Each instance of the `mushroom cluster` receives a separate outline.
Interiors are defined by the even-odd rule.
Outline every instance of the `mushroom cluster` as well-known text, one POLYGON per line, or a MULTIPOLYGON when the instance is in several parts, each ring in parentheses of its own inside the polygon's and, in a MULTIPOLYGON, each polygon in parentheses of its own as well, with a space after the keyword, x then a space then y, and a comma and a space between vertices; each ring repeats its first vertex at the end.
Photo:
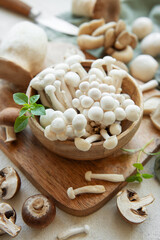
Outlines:
POLYGON ((44 105, 49 107, 46 111, 46 115, 42 115, 40 118, 40 123, 44 130, 45 137, 52 141, 58 140, 62 141, 69 140, 74 140, 75 146, 82 151, 88 151, 92 145, 92 142, 104 140, 103 148, 112 149, 116 147, 118 143, 117 137, 122 131, 121 122, 126 119, 133 122, 139 119, 140 113, 140 109, 133 101, 128 94, 122 93, 121 85, 123 80, 128 77, 128 73, 114 65, 117 59, 107 56, 102 59, 95 60, 92 64, 88 72, 85 70, 80 62, 83 61, 82 57, 75 55, 74 56, 67 58, 65 63, 59 64, 52 68, 47 68, 37 75, 31 82, 31 86, 39 92, 41 96, 41 100, 44 105))
POLYGON ((105 46, 104 47, 104 49, 106 54, 111 56, 122 62, 127 63, 133 58, 133 49, 136 47, 137 43, 137 36, 133 33, 129 33, 126 29, 126 25, 124 21, 120 19, 118 22, 110 22, 105 24, 104 20, 102 19, 98 19, 100 20, 93 20, 88 23, 83 23, 80 27, 77 41, 80 48, 84 50, 89 49, 93 49, 101 47, 105 46))

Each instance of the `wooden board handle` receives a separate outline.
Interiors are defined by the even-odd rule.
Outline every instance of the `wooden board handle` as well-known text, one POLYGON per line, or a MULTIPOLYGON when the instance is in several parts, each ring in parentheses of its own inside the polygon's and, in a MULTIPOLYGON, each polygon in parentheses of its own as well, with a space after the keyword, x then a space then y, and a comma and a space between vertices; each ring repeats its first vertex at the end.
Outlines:
POLYGON ((31 9, 32 8, 23 2, 19 0, 0 0, 0 6, 13 11, 21 14, 27 16, 30 14, 31 9))

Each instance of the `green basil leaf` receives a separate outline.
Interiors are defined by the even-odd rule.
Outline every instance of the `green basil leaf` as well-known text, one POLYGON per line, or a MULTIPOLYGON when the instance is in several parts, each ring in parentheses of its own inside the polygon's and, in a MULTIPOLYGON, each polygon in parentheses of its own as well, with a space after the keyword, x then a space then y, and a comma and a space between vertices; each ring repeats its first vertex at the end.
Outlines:
POLYGON ((160 180, 160 156, 158 156, 155 161, 154 167, 154 171, 155 175, 159 182, 160 180))
POLYGON ((13 93, 13 98, 16 104, 21 105, 23 105, 27 103, 28 105, 28 96, 27 98, 26 94, 22 93, 15 93, 14 95, 13 93))
POLYGON ((34 115, 38 116, 42 115, 46 115, 45 108, 43 105, 39 104, 35 104, 33 109, 31 109, 31 113, 34 115))
POLYGON ((149 174, 144 174, 146 173, 142 174, 142 177, 146 179, 149 179, 153 177, 153 175, 149 174))
POLYGON ((141 182, 143 181, 142 177, 138 176, 140 177, 137 176, 136 181, 141 182))
POLYGON ((127 178, 126 179, 127 182, 133 182, 137 180, 137 176, 135 175, 133 175, 127 178))
POLYGON ((133 166, 137 168, 139 170, 143 170, 143 165, 140 163, 134 163, 133 166))
POLYGON ((28 123, 28 117, 26 116, 20 116, 22 117, 17 117, 14 125, 14 129, 15 133, 17 133, 25 129, 28 123))
POLYGON ((33 95, 35 96, 31 96, 29 100, 30 104, 36 103, 40 97, 40 95, 33 95))
POLYGON ((24 115, 28 110, 29 107, 22 107, 19 114, 20 117, 24 115))

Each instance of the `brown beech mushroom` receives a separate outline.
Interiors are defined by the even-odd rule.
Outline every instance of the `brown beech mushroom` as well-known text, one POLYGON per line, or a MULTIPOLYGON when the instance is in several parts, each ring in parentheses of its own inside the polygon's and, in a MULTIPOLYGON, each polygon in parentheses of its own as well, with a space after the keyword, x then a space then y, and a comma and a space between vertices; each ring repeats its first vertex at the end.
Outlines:
POLYGON ((46 196, 39 194, 38 194, 28 198, 23 205, 22 210, 22 216, 25 223, 31 227, 38 228, 43 228, 47 226, 52 222, 55 217, 56 213, 56 209, 53 203, 46 196))
POLYGON ((8 233, 10 236, 15 237, 17 236, 21 229, 21 227, 15 224, 16 218, 16 213, 15 211, 9 204, 5 203, 0 203, 0 236, 6 233, 8 233))
POLYGON ((10 199, 15 196, 15 195, 19 190, 21 183, 20 177, 19 176, 15 169, 14 169, 11 167, 5 167, 7 168, 3 168, 0 172, 0 198, 7 200, 10 199))
POLYGON ((72 13, 77 16, 84 16, 89 17, 95 19, 104 18, 106 22, 115 21, 117 21, 119 17, 120 11, 120 1, 118 0, 84 0, 72 0, 72 13))
POLYGON ((147 212, 145 206, 149 205, 150 204, 154 201, 154 197, 150 194, 145 197, 141 198, 139 198, 138 194, 134 191, 130 189, 126 189, 121 191, 117 194, 117 206, 120 213, 125 219, 126 220, 131 223, 135 223, 136 224, 141 223, 146 220, 147 216, 147 212))
POLYGON ((0 112, 0 126, 5 127, 6 131, 6 138, 5 142, 11 142, 16 140, 16 135, 14 131, 14 123, 16 119, 19 115, 19 113, 20 109, 13 107, 9 107, 4 109, 0 112))

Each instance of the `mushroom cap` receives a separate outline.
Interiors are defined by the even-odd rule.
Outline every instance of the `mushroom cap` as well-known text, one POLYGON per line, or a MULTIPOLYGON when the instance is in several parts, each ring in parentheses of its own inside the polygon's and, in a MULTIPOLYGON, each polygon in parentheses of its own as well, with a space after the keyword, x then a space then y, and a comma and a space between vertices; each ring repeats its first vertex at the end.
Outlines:
POLYGON ((79 138, 75 138, 74 141, 75 145, 77 148, 78 149, 82 151, 88 151, 90 148, 92 144, 85 140, 86 139, 79 138))
POLYGON ((13 107, 9 107, 4 109, 0 112, 0 125, 5 126, 12 126, 13 128, 14 124, 14 123, 16 119, 19 115, 20 109, 13 107))
POLYGON ((71 187, 67 189, 67 194, 70 199, 75 199, 75 195, 74 191, 72 187, 71 187))
MULTIPOLYGON (((16 214, 15 210, 8 204, 6 203, 0 203, 0 212, 1 214, 5 214, 5 217, 11 221, 11 222, 15 223, 16 219, 16 214)), ((4 234, 6 233, 4 231, 0 229, 0 236, 4 234)))
POLYGON ((108 149, 112 149, 116 147, 118 143, 117 137, 114 135, 110 137, 105 140, 103 144, 104 148, 108 149))
POLYGON ((84 115, 82 114, 78 114, 73 118, 72 123, 73 127, 77 130, 79 131, 83 130, 86 126, 87 125, 87 121, 84 115))
POLYGON ((147 212, 145 206, 153 202, 154 200, 153 196, 151 194, 143 198, 143 202, 141 206, 137 203, 139 203, 141 199, 140 199, 135 191, 126 189, 121 191, 117 194, 117 207, 119 211, 125 219, 126 220, 132 223, 137 223, 135 224, 141 223, 145 220, 147 216, 147 212))
POLYGON ((101 98, 100 103, 101 107, 105 110, 113 110, 115 105, 115 101, 113 97, 109 96, 105 96, 101 98))
POLYGON ((137 35, 138 39, 142 39, 150 33, 151 33, 153 26, 151 19, 147 17, 140 17, 136 19, 133 23, 132 28, 132 32, 137 35))
POLYGON ((49 125, 50 125, 54 118, 55 113, 53 112, 56 112, 52 109, 46 109, 46 115, 41 115, 40 118, 40 122, 41 126, 45 128, 46 127, 49 125))
POLYGON ((135 121, 139 119, 140 115, 140 108, 136 105, 130 105, 128 106, 127 106, 125 110, 126 114, 126 118, 130 121, 135 121))
POLYGON ((66 123, 63 118, 58 117, 54 119, 51 124, 51 130, 56 133, 60 133, 65 131, 66 125, 66 123))
POLYGON ((88 116, 90 120, 97 121, 101 121, 103 118, 103 114, 104 116, 102 108, 97 106, 94 106, 90 108, 88 112, 88 116))
POLYGON ((0 177, 2 177, 2 182, 0 184, 0 190, 2 190, 2 199, 11 199, 18 191, 20 187, 21 183, 21 181, 19 176, 17 172, 11 167, 5 167, 7 168, 3 168, 0 172, 0 177))
POLYGON ((22 209, 22 216, 25 223, 31 227, 39 228, 43 228, 47 226, 52 222, 55 217, 56 213, 56 209, 53 203, 50 199, 43 195, 39 194, 38 194, 28 198, 24 203, 22 209))
POLYGON ((64 79, 68 86, 69 85, 74 87, 78 87, 78 86, 80 82, 80 78, 78 74, 74 72, 70 72, 72 71, 68 72, 67 72, 64 77, 64 79))
POLYGON ((85 178, 87 181, 91 181, 91 176, 92 172, 91 171, 87 171, 85 174, 85 178))

